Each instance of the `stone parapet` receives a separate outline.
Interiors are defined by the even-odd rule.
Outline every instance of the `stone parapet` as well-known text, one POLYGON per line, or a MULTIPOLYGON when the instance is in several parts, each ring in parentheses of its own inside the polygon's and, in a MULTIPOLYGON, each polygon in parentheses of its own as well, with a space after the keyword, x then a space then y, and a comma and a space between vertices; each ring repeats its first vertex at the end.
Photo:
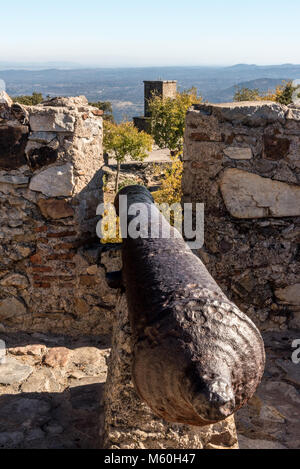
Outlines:
POLYGON ((300 304, 299 300, 300 278, 299 250, 300 228, 300 106, 285 106, 272 102, 243 102, 237 103, 195 105, 188 112, 186 122, 184 157, 183 194, 185 202, 205 202, 205 244, 199 254, 214 278, 230 298, 263 329, 300 328, 300 304))
POLYGON ((105 283, 105 269, 100 267, 102 251, 95 230, 97 221, 96 208, 102 200, 102 119, 99 110, 89 106, 86 97, 66 98, 55 98, 36 106, 23 106, 13 102, 4 92, 0 95, 0 239, 0 323, 6 330, 49 331, 73 335, 85 333, 109 333, 110 327, 109 316, 114 304, 114 296, 105 283))

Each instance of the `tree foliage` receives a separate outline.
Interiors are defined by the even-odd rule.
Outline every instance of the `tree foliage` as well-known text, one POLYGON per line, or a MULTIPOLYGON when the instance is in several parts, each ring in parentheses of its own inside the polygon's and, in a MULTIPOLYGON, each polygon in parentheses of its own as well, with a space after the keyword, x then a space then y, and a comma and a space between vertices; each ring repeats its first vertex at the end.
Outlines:
POLYGON ((161 148, 169 148, 172 152, 177 152, 181 151, 183 144, 183 138, 184 134, 186 113, 190 106, 193 104, 201 102, 201 98, 197 96, 197 90, 193 88, 177 94, 175 98, 164 98, 154 95, 152 99, 149 103, 149 108, 151 115, 151 133, 153 136, 155 143, 161 148))
POLYGON ((260 100, 260 94, 259 89, 252 89, 244 87, 242 88, 236 88, 236 91, 234 96, 234 100, 235 102, 252 101, 256 101, 260 100))
POLYGON ((161 181, 161 189, 153 193, 154 200, 162 214, 169 220, 171 225, 178 228, 181 227, 183 214, 182 213, 181 203, 182 195, 182 186, 183 164, 178 153, 176 156, 172 157, 172 161, 166 170, 163 178, 161 181))
POLYGON ((88 104, 95 107, 98 109, 103 111, 103 119, 111 122, 115 122, 114 121, 112 106, 111 102, 107 101, 99 101, 97 102, 91 102, 88 104))
POLYGON ((117 124, 106 121, 104 129, 104 148, 107 153, 111 153, 117 162, 117 172, 115 188, 116 192, 118 191, 119 181, 119 176, 121 168, 121 165, 127 157, 137 161, 143 161, 148 155, 147 151, 151 151, 153 142, 153 140, 151 136, 144 132, 139 132, 131 122, 124 122, 120 124, 117 124))
POLYGON ((292 82, 289 82, 284 85, 277 87, 275 95, 276 95, 276 102, 286 105, 292 104, 293 100, 292 99, 293 94, 296 88, 292 86, 292 82))
POLYGON ((265 93, 260 93, 259 89, 237 88, 234 98, 234 101, 238 102, 243 101, 272 101, 277 102, 281 104, 287 105, 292 104, 292 97, 295 89, 292 85, 291 81, 287 82, 283 82, 282 85, 277 86, 275 91, 269 91, 265 93))
POLYGON ((42 95, 41 93, 33 92, 31 96, 29 95, 23 95, 15 97, 13 99, 14 102, 18 102, 19 104, 28 105, 35 105, 40 104, 44 100, 42 95))
POLYGON ((182 183, 183 167, 183 163, 180 159, 179 155, 175 155, 177 156, 172 157, 172 163, 167 168, 163 178, 161 181, 161 189, 155 192, 153 195, 156 203, 162 204, 163 203, 167 203, 170 205, 181 202, 182 194, 182 183))

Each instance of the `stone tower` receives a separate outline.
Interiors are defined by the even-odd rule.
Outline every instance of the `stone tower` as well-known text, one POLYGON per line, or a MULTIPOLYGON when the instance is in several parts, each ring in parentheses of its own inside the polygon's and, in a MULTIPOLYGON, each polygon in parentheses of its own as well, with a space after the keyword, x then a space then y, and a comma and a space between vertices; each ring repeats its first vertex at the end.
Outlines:
POLYGON ((158 96, 164 98, 175 98, 177 90, 177 81, 165 81, 160 80, 156 81, 144 81, 144 117, 151 117, 149 109, 149 102, 154 96, 158 96))
POLYGON ((134 117, 133 119, 135 126, 141 131, 150 132, 150 119, 151 115, 149 109, 149 101, 155 96, 159 96, 163 98, 175 98, 177 90, 177 81, 171 80, 170 81, 164 80, 159 80, 155 81, 144 81, 144 116, 134 117))

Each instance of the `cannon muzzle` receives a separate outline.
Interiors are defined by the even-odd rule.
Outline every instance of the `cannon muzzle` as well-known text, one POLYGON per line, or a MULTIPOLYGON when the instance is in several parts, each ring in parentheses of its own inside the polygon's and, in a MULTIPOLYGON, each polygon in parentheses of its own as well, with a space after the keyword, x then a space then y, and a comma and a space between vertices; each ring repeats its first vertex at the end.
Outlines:
POLYGON ((135 204, 142 204, 146 209, 139 218, 140 237, 130 236, 130 232, 123 240, 122 252, 123 264, 122 281, 126 291, 133 341, 133 361, 132 376, 137 393, 156 415, 170 422, 204 426, 226 419, 244 405, 253 395, 262 378, 265 362, 264 344, 260 334, 253 322, 228 299, 208 272, 201 260, 191 251, 177 230, 173 229, 156 207, 149 191, 141 186, 130 186, 121 190, 115 200, 116 209, 128 227, 135 222, 135 204), (170 233, 170 237, 152 236, 153 232, 170 233))

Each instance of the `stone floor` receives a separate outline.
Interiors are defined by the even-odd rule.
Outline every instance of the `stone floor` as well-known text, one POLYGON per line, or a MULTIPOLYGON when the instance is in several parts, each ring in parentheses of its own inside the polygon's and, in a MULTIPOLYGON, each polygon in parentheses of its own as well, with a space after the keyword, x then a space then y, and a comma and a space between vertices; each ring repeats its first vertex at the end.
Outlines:
MULTIPOLYGON (((0 338, 6 342, 7 350, 6 361, 0 365, 0 448, 99 448, 99 424, 102 411, 101 399, 107 371, 106 362, 110 352, 108 340, 102 337, 88 337, 77 340, 67 337, 36 334, 9 334, 1 333, 0 338)), ((266 333, 265 338, 268 359, 265 376, 257 394, 245 408, 238 412, 236 418, 241 448, 300 448, 300 365, 294 365, 291 360, 292 350, 291 345, 294 339, 300 339, 300 333, 280 333, 266 333)))
POLYGON ((267 356, 267 363, 264 378, 255 396, 246 407, 239 411, 236 418, 240 447, 244 449, 284 449, 289 448, 300 449, 300 364, 296 365, 292 361, 292 355, 294 351, 292 344, 295 339, 300 339, 300 331, 290 332, 269 332, 264 335, 264 339, 267 356))
POLYGON ((101 397, 107 373, 106 361, 110 351, 104 338, 84 338, 79 341, 65 337, 46 336, 39 334, 26 334, 10 335, 0 334, 0 338, 6 342, 7 350, 6 361, 0 365, 0 448, 99 448, 99 426, 101 409, 101 397))

